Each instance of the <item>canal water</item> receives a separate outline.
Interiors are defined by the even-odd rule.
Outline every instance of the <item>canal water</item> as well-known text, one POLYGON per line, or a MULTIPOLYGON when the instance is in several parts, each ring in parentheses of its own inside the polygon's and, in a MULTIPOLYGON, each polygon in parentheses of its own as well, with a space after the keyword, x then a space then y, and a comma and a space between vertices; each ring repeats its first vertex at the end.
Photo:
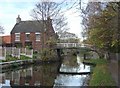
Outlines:
MULTIPOLYGON (((18 69, 14 69, 10 71, 5 71, 7 72, 0 73, 0 87, 3 86, 11 87, 14 86, 20 86, 18 85, 23 86, 50 86, 54 88, 57 88, 63 86, 76 86, 80 87, 81 86, 85 86, 87 85, 86 82, 88 80, 89 76, 88 74, 86 75, 82 74, 82 75, 63 74, 59 74, 58 71, 58 69, 59 63, 46 63, 48 64, 44 64, 32 65, 28 67, 21 67, 18 69)), ((59 72, 79 72, 77 73, 84 72, 90 72, 92 67, 88 65, 83 64, 80 60, 80 59, 79 55, 75 56, 66 56, 63 61, 59 70, 61 71, 59 72)))

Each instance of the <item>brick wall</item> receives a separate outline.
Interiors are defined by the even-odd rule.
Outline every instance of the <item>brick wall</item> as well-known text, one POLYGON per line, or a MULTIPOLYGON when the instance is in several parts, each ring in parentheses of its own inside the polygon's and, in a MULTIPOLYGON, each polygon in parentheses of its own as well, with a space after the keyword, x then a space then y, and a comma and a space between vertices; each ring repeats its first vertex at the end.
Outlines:
POLYGON ((14 43, 15 41, 15 34, 11 34, 11 42, 14 43))
POLYGON ((20 33, 20 40, 22 44, 23 48, 25 48, 25 33, 20 33))
POLYGON ((30 40, 32 41, 32 45, 34 50, 39 50, 40 49, 42 45, 41 43, 41 39, 40 37, 40 41, 36 41, 36 35, 33 31, 31 34, 30 32, 30 40))
MULTIPOLYGON (((17 43, 21 43, 23 48, 27 47, 25 46, 26 44, 31 42, 31 45, 34 50, 39 50, 41 47, 41 41, 36 41, 36 34, 33 32, 31 32, 30 35, 30 41, 25 41, 26 39, 26 34, 24 33, 20 33, 20 41, 17 41, 16 43, 15 39, 15 34, 11 34, 11 40, 13 45, 17 44, 17 43)), ((41 39, 40 38, 40 40, 41 40, 41 39)))
MULTIPOLYGON (((26 39, 26 34, 24 33, 20 33, 20 41, 18 42, 15 41, 15 34, 11 34, 12 44, 15 45, 16 43, 20 43, 21 44, 24 49, 26 45, 26 43, 30 42, 28 43, 31 44, 32 48, 35 50, 40 50, 42 46, 42 42, 41 44, 42 40, 40 37, 40 41, 36 41, 36 34, 33 32, 31 32, 30 35, 30 41, 25 41, 26 40, 25 37, 26 39)), ((44 45, 46 48, 47 44, 46 46, 46 41, 51 37, 55 37, 56 35, 52 26, 51 21, 50 19, 47 26, 47 29, 45 33, 43 34, 44 36, 44 45)), ((42 35, 42 34, 41 33, 41 35, 42 35)))

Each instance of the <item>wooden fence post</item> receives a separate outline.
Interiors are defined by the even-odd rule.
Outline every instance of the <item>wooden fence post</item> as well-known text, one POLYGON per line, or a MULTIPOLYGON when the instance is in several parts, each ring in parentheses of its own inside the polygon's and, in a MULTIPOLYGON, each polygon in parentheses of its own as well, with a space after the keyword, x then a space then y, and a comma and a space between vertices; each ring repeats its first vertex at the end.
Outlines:
POLYGON ((12 48, 12 58, 14 55, 14 50, 15 50, 13 46, 12 48))
POLYGON ((20 50, 19 48, 18 57, 20 60, 20 53, 21 55, 20 50))
POLYGON ((26 54, 26 47, 25 49, 25 56, 26 54))
POLYGON ((6 60, 6 48, 4 46, 4 56, 6 60))
POLYGON ((31 51, 32 59, 33 57, 33 48, 31 51))

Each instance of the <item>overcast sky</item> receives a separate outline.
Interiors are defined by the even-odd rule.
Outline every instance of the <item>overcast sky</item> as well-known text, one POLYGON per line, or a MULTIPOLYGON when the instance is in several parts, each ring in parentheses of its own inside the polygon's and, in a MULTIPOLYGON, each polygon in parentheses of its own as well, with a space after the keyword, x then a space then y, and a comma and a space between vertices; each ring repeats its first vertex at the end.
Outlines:
MULTIPOLYGON (((35 4, 40 0, 0 0, 0 25, 2 25, 3 26, 5 30, 5 34, 3 35, 9 35, 10 33, 10 32, 14 26, 15 25, 17 16, 20 15, 22 21, 28 20, 32 20, 33 19, 30 15, 33 8, 34 10, 35 6, 35 4)), ((79 10, 77 13, 76 10, 77 9, 72 9, 68 11, 65 14, 65 15, 67 18, 68 23, 68 27, 70 28, 69 32, 75 33, 77 36, 81 37, 81 34, 82 28, 80 24, 82 20, 79 15, 80 14, 79 10)), ((70 0, 68 0, 70 4, 71 2, 72 4, 72 0, 71 1, 70 3, 70 0)), ((84 2, 86 2, 86 0, 81 0, 84 2)), ((58 1, 60 0, 56 0, 58 1)))

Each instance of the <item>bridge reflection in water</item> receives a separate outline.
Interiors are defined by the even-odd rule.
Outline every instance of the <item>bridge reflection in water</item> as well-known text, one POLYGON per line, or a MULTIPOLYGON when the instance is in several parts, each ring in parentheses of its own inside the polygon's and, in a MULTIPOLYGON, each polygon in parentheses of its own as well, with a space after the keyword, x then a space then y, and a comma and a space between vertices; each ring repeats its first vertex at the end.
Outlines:
MULTIPOLYGON (((89 78, 89 74, 83 75, 85 74, 80 75, 64 74, 59 74, 58 71, 58 64, 60 63, 48 63, 50 64, 33 65, 25 68, 21 68, 17 70, 17 69, 12 71, 0 73, 0 79, 2 76, 2 80, 0 82, 0 86, 20 86, 18 85, 23 86, 50 86, 54 87, 63 86, 81 86, 85 85, 86 80, 89 78)), ((76 57, 70 57, 72 58, 65 57, 61 66, 60 71, 65 72, 89 72, 91 71, 91 67, 80 62, 80 59, 78 55, 76 60, 76 57)))
POLYGON ((64 73, 63 74, 59 74, 55 80, 55 82, 54 87, 63 86, 80 86, 78 87, 82 86, 86 86, 87 84, 87 82, 85 82, 89 79, 89 75, 88 72, 89 74, 91 70, 91 66, 83 64, 80 59, 79 55, 77 55, 77 59, 75 59, 75 56, 68 57, 64 58, 63 62, 60 69, 60 73, 64 73), (83 74, 84 73, 86 74, 83 74))

